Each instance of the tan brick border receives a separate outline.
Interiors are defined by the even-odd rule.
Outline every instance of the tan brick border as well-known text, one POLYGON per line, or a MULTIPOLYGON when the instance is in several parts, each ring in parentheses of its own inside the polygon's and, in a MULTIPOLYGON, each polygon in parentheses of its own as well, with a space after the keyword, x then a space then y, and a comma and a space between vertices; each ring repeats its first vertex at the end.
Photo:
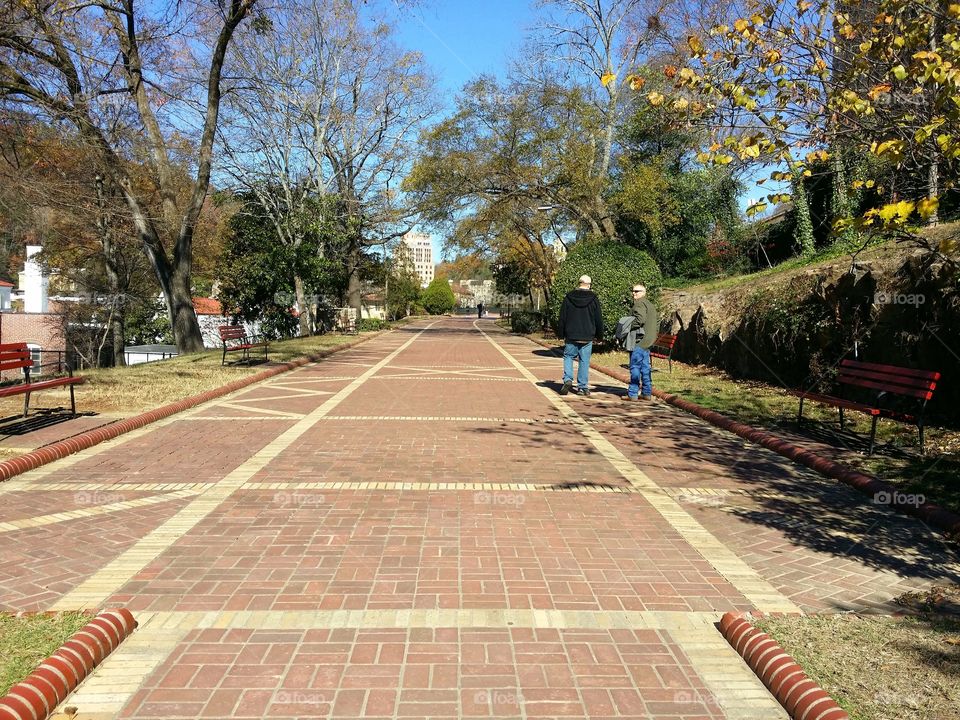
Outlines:
MULTIPOLYGON (((876 504, 882 504, 918 518, 927 523, 944 531, 950 539, 960 539, 960 515, 933 503, 926 502, 918 506, 899 501, 909 499, 893 486, 875 477, 858 472, 843 464, 830 460, 770 433, 736 421, 719 413, 705 408, 687 400, 654 388, 652 393, 665 402, 697 416, 713 425, 756 443, 828 477, 838 480, 866 495, 871 496, 876 504), (888 498, 888 502, 881 503, 880 498, 888 498)), ((591 364, 591 368, 620 381, 629 383, 629 374, 591 364)), ((534 343, 553 350, 556 346, 526 335, 534 343)))
POLYGON ((7 695, 0 697, 0 720, 45 720, 90 673, 133 632, 137 624, 132 614, 125 608, 103 611, 71 636, 61 647, 45 660, 25 679, 11 688, 7 695))
POLYGON ((126 433, 208 401, 234 392, 250 385, 319 360, 341 351, 355 347, 384 333, 377 333, 282 364, 222 386, 108 425, 102 426, 56 442, 20 456, 0 462, 0 482, 50 463, 126 433))
POLYGON ((794 720, 849 720, 849 714, 841 709, 829 694, 805 674, 799 664, 775 641, 750 623, 745 613, 726 612, 720 620, 719 629, 723 636, 756 674, 794 720))

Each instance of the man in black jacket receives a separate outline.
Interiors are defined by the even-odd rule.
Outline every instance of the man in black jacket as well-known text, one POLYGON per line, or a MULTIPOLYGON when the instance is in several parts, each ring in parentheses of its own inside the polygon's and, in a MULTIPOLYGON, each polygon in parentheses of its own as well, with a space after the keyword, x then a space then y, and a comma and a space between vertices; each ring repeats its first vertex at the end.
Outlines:
POLYGON ((579 280, 578 288, 567 293, 562 303, 559 316, 558 335, 565 340, 563 368, 563 384, 560 390, 561 395, 567 395, 573 387, 573 359, 578 358, 577 381, 577 395, 590 396, 588 384, 589 374, 589 366, 594 338, 599 339, 603 336, 603 320, 599 300, 596 294, 591 291, 591 278, 587 275, 582 275, 579 280))

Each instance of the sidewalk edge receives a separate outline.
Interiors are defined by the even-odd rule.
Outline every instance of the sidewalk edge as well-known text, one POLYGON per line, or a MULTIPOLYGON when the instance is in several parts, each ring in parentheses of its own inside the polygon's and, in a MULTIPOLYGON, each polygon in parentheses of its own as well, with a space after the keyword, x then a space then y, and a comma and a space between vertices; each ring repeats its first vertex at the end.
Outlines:
POLYGON ((138 625, 131 612, 125 608, 102 611, 68 639, 49 657, 38 665, 36 669, 22 681, 13 686, 6 695, 0 697, 0 720, 46 720, 55 710, 90 673, 133 632, 138 625))
POLYGON ((775 640, 752 625, 749 619, 749 613, 739 612, 726 612, 718 625, 721 634, 754 672, 793 720, 849 720, 849 716, 828 693, 806 675, 800 665, 775 640))

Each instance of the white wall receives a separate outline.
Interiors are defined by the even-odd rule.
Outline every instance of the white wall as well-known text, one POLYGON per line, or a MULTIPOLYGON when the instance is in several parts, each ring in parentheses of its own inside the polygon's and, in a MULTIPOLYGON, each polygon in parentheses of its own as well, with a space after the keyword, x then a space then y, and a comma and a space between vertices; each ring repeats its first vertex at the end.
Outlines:
POLYGON ((24 312, 33 313, 43 313, 48 312, 48 278, 43 275, 40 265, 31 258, 41 250, 41 246, 26 246, 27 258, 24 269, 23 278, 24 304, 24 312))

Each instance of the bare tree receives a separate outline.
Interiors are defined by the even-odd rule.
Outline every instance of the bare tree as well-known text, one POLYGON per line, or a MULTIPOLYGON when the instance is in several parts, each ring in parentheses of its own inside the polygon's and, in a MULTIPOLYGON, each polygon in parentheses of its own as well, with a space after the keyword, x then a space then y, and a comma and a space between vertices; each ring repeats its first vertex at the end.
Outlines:
POLYGON ((176 343, 180 352, 202 351, 203 343, 191 296, 192 247, 195 228, 209 187, 214 139, 221 97, 221 78, 230 42, 238 26, 250 12, 256 0, 233 0, 215 3, 179 2, 160 11, 150 4, 140 7, 132 0, 69 4, 32 1, 4 3, 0 44, 0 99, 8 106, 22 107, 74 125, 83 139, 95 149, 107 174, 123 195, 137 233, 165 296, 176 343), (134 157, 150 166, 152 178, 148 183, 139 182, 128 172, 128 161, 134 157), (182 166, 193 165, 193 181, 183 182, 182 166), (196 146, 182 138, 197 137, 196 146))
MULTIPOLYGON (((275 226, 278 241, 295 247, 303 241, 304 224, 295 220, 313 197, 332 193, 336 198, 336 221, 348 243, 342 254, 349 280, 349 304, 360 312, 360 270, 364 252, 410 230, 416 211, 401 201, 400 180, 411 164, 418 130, 435 111, 431 85, 419 54, 400 51, 393 42, 393 29, 388 23, 361 15, 352 0, 297 0, 270 14, 268 28, 251 27, 241 40, 243 46, 242 79, 228 103, 229 122, 223 128, 225 152, 230 158, 233 181, 254 193, 275 226)), ((293 278, 299 305, 306 303, 300 279, 293 278)))

